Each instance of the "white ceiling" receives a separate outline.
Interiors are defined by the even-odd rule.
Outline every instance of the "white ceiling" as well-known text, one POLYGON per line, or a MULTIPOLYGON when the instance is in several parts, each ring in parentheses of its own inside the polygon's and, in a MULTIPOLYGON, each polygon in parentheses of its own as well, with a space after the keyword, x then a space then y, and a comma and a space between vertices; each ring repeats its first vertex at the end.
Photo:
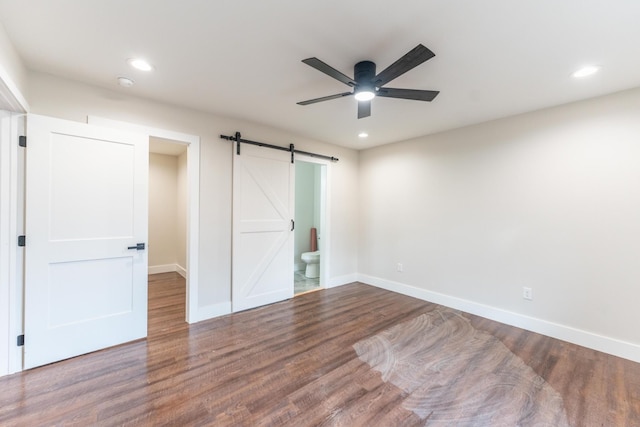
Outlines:
POLYGON ((640 36, 640 0, 395 0, 391 2, 355 0, 162 0, 116 0, 92 1, 70 0, 0 0, 0 19, 27 68, 121 91, 142 97, 278 127, 298 135, 355 148, 370 147, 640 86, 640 57, 637 46, 640 36), (302 59, 315 56, 348 75, 353 75, 353 65, 360 60, 373 60, 380 71, 421 42, 437 56, 393 81, 389 87, 441 90, 440 95, 432 103, 384 98, 373 99, 371 118, 356 119, 356 100, 350 97, 299 107, 295 102, 347 91, 348 87, 302 63, 302 59), (602 66, 601 73, 584 80, 571 79, 570 74, 581 65, 594 63, 602 66), (157 70, 147 74, 131 69, 125 59, 140 56, 148 59, 157 70), (129 90, 118 86, 115 79, 122 74, 137 81, 129 90), (356 135, 365 130, 371 136, 361 141, 356 135))

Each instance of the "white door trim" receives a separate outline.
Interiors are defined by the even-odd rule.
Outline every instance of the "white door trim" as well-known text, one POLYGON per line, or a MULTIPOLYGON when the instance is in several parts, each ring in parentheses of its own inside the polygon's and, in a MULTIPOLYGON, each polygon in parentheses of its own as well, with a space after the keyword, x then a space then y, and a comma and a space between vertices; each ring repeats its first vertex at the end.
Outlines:
POLYGON ((199 208, 200 182, 200 136, 188 134, 131 123, 93 116, 87 116, 87 124, 115 128, 143 133, 155 137, 172 140, 178 143, 187 145, 187 181, 188 191, 187 238, 187 272, 186 319, 187 323, 194 323, 200 320, 198 313, 199 243, 199 219, 200 213, 199 208))
POLYGON ((24 115, 0 110, 0 376, 22 371, 22 348, 16 345, 16 337, 23 333, 23 273, 21 268, 23 261, 23 249, 17 247, 17 236, 23 233, 23 186, 24 158, 23 149, 18 147, 18 135, 22 134, 24 121, 24 115))

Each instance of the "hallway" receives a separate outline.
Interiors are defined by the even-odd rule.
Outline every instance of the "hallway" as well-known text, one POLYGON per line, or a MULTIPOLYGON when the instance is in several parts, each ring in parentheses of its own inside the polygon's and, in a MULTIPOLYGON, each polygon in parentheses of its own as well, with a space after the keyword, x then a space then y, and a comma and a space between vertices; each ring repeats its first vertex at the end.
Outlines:
POLYGON ((188 325, 185 320, 186 283, 184 278, 175 272, 154 274, 148 276, 148 339, 153 339, 171 333, 187 329, 188 325))

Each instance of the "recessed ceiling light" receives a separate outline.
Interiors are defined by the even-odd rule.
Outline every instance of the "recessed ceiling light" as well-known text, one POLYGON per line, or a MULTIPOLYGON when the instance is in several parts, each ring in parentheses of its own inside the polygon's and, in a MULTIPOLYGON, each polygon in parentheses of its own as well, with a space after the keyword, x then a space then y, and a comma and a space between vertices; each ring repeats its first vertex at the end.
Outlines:
POLYGON ((600 67, 594 65, 591 65, 580 68, 572 74, 573 77, 578 78, 586 77, 594 74, 599 71, 600 67))
POLYGON ((369 136, 368 133, 364 132, 362 132, 358 134, 358 137, 361 138, 367 138, 369 136))
POLYGON ((131 78, 121 76, 117 78, 118 84, 123 87, 128 87, 126 88, 133 86, 134 82, 134 80, 130 79, 131 78))
POLYGON ((133 67, 139 70, 144 71, 149 71, 153 70, 153 66, 143 59, 135 58, 131 58, 133 59, 128 59, 128 63, 133 67))

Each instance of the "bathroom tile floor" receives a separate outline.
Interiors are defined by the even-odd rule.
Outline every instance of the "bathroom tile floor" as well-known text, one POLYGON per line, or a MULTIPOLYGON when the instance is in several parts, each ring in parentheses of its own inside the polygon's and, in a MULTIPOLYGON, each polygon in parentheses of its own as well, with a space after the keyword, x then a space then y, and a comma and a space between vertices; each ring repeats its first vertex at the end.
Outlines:
POLYGON ((308 278, 304 275, 304 271, 296 271, 294 274, 294 294, 298 294, 306 292, 313 290, 320 289, 319 282, 319 278, 313 279, 308 278))

